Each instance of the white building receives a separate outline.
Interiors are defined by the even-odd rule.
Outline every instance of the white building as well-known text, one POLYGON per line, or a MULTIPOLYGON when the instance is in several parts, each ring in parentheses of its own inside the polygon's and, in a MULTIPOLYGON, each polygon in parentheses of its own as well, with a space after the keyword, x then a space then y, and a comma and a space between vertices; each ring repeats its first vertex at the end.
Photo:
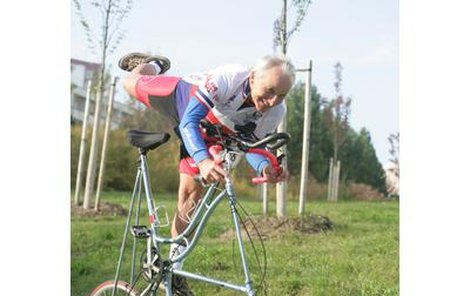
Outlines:
POLYGON ((384 167, 384 168, 386 175, 386 179, 387 191, 389 195, 399 195, 399 167, 396 163, 388 162, 384 167))
MULTIPOLYGON (((94 76, 98 76, 98 72, 100 69, 100 64, 83 61, 75 59, 71 59, 71 124, 81 124, 83 121, 88 80, 92 80, 94 76)), ((113 111, 111 117, 111 128, 115 128, 119 127, 123 120, 133 114, 133 109, 130 107, 118 101, 114 100, 113 105, 113 111)), ((108 90, 105 90, 104 96, 101 100, 101 106, 100 110, 101 122, 105 121, 108 101, 108 90)), ((88 124, 93 124, 95 107, 95 97, 92 95, 90 102, 88 124)))

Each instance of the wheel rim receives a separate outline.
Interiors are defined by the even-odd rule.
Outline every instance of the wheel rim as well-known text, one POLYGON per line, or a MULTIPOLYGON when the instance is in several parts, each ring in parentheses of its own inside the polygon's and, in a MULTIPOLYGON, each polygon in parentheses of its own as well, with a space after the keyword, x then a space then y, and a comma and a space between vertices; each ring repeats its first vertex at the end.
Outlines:
MULTIPOLYGON (((98 286, 92 293, 91 296, 105 296, 112 295, 113 290, 114 286, 114 281, 107 281, 98 286)), ((125 296, 123 295, 132 296, 137 296, 140 294, 134 289, 131 290, 131 286, 126 282, 122 281, 119 281, 116 286, 116 291, 115 296, 125 296)))

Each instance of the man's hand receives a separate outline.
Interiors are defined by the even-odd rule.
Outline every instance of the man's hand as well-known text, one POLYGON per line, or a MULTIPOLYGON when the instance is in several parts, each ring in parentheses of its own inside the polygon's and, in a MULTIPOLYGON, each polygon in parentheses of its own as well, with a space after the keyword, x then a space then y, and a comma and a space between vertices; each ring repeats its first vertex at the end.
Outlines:
POLYGON ((199 170, 202 177, 207 183, 211 183, 223 181, 226 176, 226 173, 221 165, 216 164, 214 160, 210 159, 206 159, 202 161, 198 164, 198 166, 199 170))
POLYGON ((273 167, 270 164, 263 169, 263 176, 267 177, 267 182, 270 183, 276 183, 288 180, 289 176, 289 174, 287 170, 283 170, 280 174, 277 174, 273 167))

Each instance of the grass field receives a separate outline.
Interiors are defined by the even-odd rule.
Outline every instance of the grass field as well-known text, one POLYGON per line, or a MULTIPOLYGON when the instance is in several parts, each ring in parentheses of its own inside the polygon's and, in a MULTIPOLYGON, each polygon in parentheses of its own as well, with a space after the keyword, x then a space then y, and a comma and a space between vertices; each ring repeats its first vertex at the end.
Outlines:
MULTIPOLYGON (((328 216, 334 224, 334 230, 325 233, 313 234, 290 233, 279 237, 264 240, 267 258, 267 269, 265 291, 267 295, 329 295, 333 296, 376 295, 398 295, 399 269, 399 203, 395 201, 377 202, 344 202, 332 203, 311 201, 306 204, 306 213, 328 216)), ((88 295, 97 285, 106 280, 113 279, 126 218, 122 216, 101 216, 99 217, 72 217, 71 283, 72 295, 88 295)), ((190 271, 241 284, 243 280, 240 263, 234 263, 234 253, 233 240, 223 240, 218 237, 231 227, 230 213, 224 201, 214 214, 192 256, 186 260, 184 269, 190 271)), ((189 281, 196 295, 242 295, 230 290, 224 290, 202 283, 189 281)), ((106 202, 119 203, 128 208, 129 193, 105 193, 102 198, 106 202)), ((260 201, 241 199, 242 206, 255 216, 262 216, 262 205, 260 201)), ((168 207, 170 216, 176 204, 175 196, 157 196, 168 207)), ((260 280, 261 274, 251 255, 250 265, 255 282, 260 280)), ((298 204, 292 200, 287 208, 290 216, 296 216, 298 204)), ((124 265, 123 272, 126 276, 129 270, 124 265)), ((270 208, 274 211, 275 204, 271 201, 270 208)), ((259 249, 260 244, 258 240, 255 244, 259 249)), ((262 291, 256 295, 265 295, 262 291)), ((122 279, 129 281, 125 275, 122 279)), ((250 255, 254 254, 250 248, 250 255)))

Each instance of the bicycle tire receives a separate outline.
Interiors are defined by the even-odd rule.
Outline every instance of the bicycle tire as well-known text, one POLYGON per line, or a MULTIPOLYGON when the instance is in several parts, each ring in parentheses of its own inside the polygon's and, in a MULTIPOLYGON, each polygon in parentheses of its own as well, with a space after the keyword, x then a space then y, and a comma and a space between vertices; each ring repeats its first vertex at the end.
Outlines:
MULTIPOLYGON (((118 281, 116 288, 116 291, 115 296, 139 296, 139 292, 135 289, 131 289, 131 285, 126 282, 122 281, 118 281)), ((116 282, 112 281, 106 281, 101 284, 96 288, 93 291, 90 295, 91 296, 111 296, 113 291, 114 283, 116 282)))

